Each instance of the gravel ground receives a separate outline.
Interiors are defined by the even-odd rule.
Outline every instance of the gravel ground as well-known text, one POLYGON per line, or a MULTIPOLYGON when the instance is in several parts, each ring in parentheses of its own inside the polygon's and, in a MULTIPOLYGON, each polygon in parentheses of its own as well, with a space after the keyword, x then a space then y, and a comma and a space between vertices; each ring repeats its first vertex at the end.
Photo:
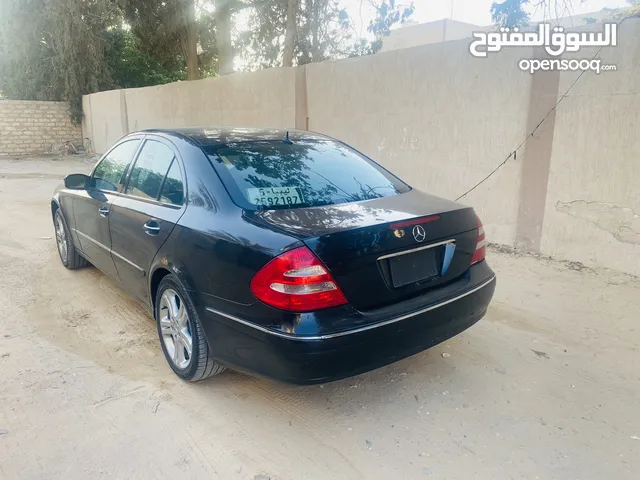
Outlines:
POLYGON ((15 479, 157 478, 250 479, 261 476, 273 479, 512 479, 636 479, 640 477, 640 306, 640 281, 628 275, 491 248, 487 258, 499 276, 496 294, 486 317, 471 329, 444 344, 390 366, 354 378, 321 386, 297 388, 230 372, 197 384, 187 384, 175 377, 163 358, 152 319, 122 290, 93 267, 70 273, 61 266, 55 247, 49 205, 51 193, 66 173, 90 170, 92 159, 72 158, 0 159, 0 284, 2 315, 0 322, 0 478, 15 479))

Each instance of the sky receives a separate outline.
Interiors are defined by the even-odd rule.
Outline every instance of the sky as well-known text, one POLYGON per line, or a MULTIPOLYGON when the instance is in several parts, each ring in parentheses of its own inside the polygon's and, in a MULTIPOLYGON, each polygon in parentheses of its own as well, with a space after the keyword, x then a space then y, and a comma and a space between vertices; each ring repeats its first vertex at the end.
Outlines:
MULTIPOLYGON (((415 9, 412 19, 419 23, 429 22, 446 18, 484 26, 491 24, 490 7, 494 0, 414 0, 415 9)), ((356 29, 362 31, 362 35, 366 35, 366 28, 369 22, 374 16, 374 11, 370 4, 369 0, 343 0, 339 3, 346 5, 350 15, 356 25, 356 29)), ((594 12, 606 8, 618 8, 628 6, 625 0, 559 0, 560 3, 566 2, 572 4, 572 15, 594 12)), ((534 12, 530 7, 531 20, 538 21, 544 20, 544 14, 541 9, 534 12)), ((395 0, 400 4, 408 4, 411 0, 395 0)), ((531 2, 536 4, 537 0, 532 0, 531 2)))

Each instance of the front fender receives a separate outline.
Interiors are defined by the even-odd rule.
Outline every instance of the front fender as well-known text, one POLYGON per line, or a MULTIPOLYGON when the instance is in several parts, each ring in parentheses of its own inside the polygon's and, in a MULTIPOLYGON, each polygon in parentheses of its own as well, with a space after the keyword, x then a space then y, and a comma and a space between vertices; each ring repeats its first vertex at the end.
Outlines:
POLYGON ((51 201, 51 211, 52 217, 54 216, 55 212, 59 207, 60 209, 60 186, 58 186, 54 191, 51 201))
POLYGON ((76 249, 82 252, 81 243, 75 230, 76 225, 75 218, 73 200, 74 194, 65 189, 64 185, 60 184, 54 191, 50 204, 52 219, 53 220, 56 211, 60 209, 70 230, 70 234, 73 242, 76 249))

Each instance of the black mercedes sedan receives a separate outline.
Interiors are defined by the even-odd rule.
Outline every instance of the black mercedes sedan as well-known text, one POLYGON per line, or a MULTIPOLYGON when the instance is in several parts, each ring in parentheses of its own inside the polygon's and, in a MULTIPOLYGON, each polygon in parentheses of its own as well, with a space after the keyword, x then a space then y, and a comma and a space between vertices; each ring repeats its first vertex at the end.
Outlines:
POLYGON ((221 372, 226 366, 292 383, 305 384, 327 382, 373 369, 424 350, 463 331, 483 317, 495 290, 495 275, 485 260, 485 232, 473 209, 414 189, 367 157, 338 140, 311 132, 238 128, 197 128, 174 130, 149 130, 127 135, 100 159, 90 175, 70 174, 52 196, 51 207, 59 255, 65 267, 73 270, 92 263, 142 302, 156 321, 162 350, 173 371, 184 380, 198 381, 221 372))

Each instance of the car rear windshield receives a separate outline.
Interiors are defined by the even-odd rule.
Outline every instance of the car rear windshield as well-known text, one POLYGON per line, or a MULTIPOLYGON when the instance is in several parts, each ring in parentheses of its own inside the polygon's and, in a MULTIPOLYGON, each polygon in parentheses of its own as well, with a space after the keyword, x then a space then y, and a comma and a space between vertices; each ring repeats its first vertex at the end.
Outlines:
POLYGON ((281 209, 332 205, 391 196, 409 191, 410 187, 378 165, 340 142, 327 140, 290 141, 272 141, 246 142, 230 145, 205 147, 205 151, 209 156, 235 203, 248 209, 281 209))

